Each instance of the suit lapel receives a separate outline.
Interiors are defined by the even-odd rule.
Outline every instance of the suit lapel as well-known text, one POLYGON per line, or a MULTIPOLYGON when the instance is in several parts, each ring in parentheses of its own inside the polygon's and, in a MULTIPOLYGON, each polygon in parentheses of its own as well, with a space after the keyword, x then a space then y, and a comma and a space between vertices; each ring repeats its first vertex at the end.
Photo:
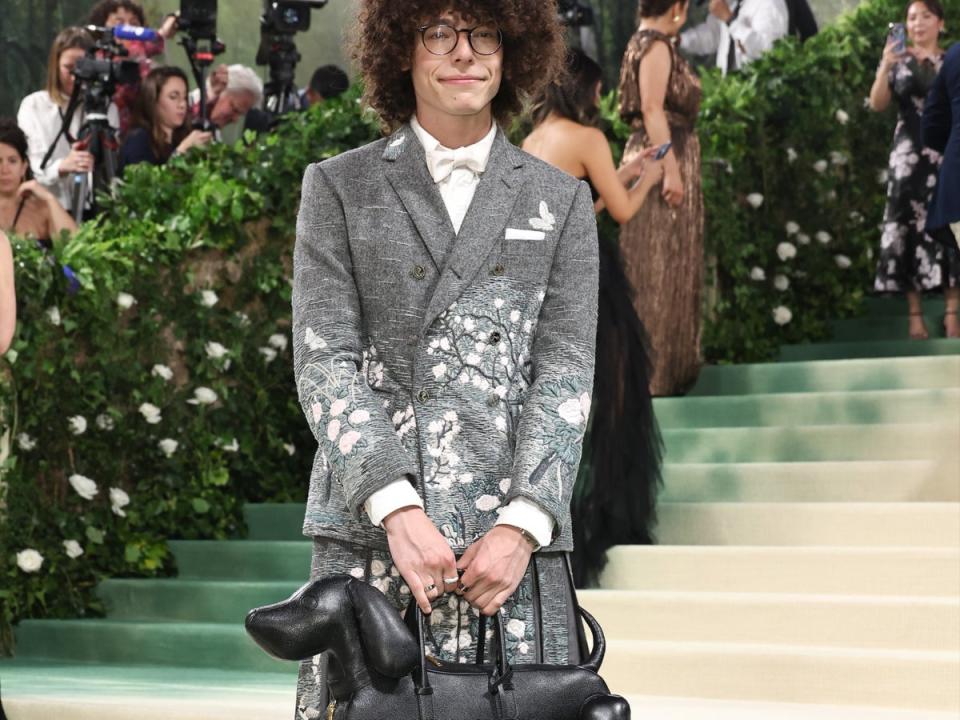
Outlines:
POLYGON ((427 168, 424 149, 410 126, 406 125, 395 132, 388 143, 382 158, 391 163, 385 174, 407 211, 429 252, 438 272, 442 270, 449 247, 453 244, 454 231, 440 193, 427 168))
POLYGON ((421 332, 426 332, 436 318, 458 298, 474 278, 496 243, 504 237, 505 228, 519 195, 518 189, 521 185, 523 160, 519 152, 509 143, 502 130, 498 130, 491 152, 487 168, 483 174, 454 245, 428 306, 421 332))

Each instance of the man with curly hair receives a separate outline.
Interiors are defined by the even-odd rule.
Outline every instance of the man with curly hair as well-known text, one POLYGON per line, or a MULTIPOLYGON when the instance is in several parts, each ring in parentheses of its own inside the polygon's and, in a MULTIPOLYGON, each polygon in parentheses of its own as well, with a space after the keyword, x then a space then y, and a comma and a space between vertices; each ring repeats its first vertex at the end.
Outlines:
MULTIPOLYGON (((567 663, 582 653, 565 556, 572 547, 569 507, 589 411, 594 361, 598 268, 596 227, 589 187, 511 145, 501 127, 561 69, 565 48, 554 2, 539 0, 464 0, 460 2, 362 0, 355 52, 370 106, 380 114, 388 137, 306 169, 296 244, 293 295, 295 371, 300 401, 319 446, 309 493, 303 533, 314 539, 312 577, 347 572, 376 586, 401 609, 413 599, 430 618, 432 653, 443 661, 474 662, 480 614, 503 618, 511 661, 567 663)), ((313 717, 324 708, 326 683, 336 685, 339 669, 318 658, 303 665, 298 693, 298 717, 313 717)))

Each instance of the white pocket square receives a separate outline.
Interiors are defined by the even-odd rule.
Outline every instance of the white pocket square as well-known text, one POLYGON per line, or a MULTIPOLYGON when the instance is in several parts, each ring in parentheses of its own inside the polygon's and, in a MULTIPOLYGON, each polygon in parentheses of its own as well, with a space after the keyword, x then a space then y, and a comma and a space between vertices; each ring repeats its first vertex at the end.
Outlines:
POLYGON ((505 240, 543 240, 545 237, 545 232, 538 230, 531 230, 512 228, 507 227, 505 231, 505 240))

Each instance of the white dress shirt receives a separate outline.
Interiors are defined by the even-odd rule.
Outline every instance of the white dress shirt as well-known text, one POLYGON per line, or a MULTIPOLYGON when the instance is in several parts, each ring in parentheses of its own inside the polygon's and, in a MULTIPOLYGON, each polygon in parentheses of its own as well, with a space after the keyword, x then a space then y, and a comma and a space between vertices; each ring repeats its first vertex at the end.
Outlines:
MULTIPOLYGON (((53 100, 47 91, 43 90, 28 95, 21 103, 17 117, 17 123, 28 139, 28 157, 35 179, 52 193, 66 210, 71 211, 72 199, 71 195, 74 179, 73 175, 60 176, 59 171, 61 162, 70 152, 71 146, 65 135, 61 135, 45 169, 41 170, 40 165, 61 128, 63 122, 61 109, 53 100)), ((81 108, 74 115, 69 130, 71 136, 75 138, 84 122, 84 114, 81 108)), ((111 104, 108 111, 108 121, 111 127, 115 128, 119 127, 119 116, 116 106, 111 104)))
POLYGON ((729 25, 710 13, 706 22, 681 33, 681 48, 695 54, 703 55, 716 54, 716 63, 723 73, 740 68, 757 59, 770 49, 776 40, 786 36, 789 30, 789 13, 784 0, 727 0, 729 8, 738 15, 729 25), (735 44, 735 68, 727 68, 731 41, 735 44))
MULTIPOLYGON (((489 133, 477 143, 455 150, 446 148, 420 125, 414 116, 410 125, 424 148, 428 168, 437 185, 454 228, 458 234, 487 163, 497 132, 497 125, 493 124, 489 133)), ((529 533, 544 547, 550 544, 555 523, 552 517, 527 498, 516 498, 501 509, 497 523, 521 528, 529 533)), ((407 507, 424 507, 423 501, 407 479, 399 479, 372 494, 363 505, 373 525, 380 526, 385 517, 396 510, 407 507)))

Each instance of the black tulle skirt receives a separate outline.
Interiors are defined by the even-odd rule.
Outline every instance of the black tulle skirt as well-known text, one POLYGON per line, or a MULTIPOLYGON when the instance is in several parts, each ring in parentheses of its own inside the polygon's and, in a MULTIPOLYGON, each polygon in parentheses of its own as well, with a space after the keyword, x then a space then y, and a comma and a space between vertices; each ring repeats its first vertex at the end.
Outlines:
POLYGON ((662 443, 649 388, 651 363, 646 331, 634 308, 633 289, 624 272, 616 234, 602 231, 600 238, 600 277, 595 379, 590 423, 572 503, 572 511, 575 548, 572 557, 577 587, 594 585, 606 563, 607 549, 619 544, 651 544, 655 542, 656 500, 661 483, 662 443))

